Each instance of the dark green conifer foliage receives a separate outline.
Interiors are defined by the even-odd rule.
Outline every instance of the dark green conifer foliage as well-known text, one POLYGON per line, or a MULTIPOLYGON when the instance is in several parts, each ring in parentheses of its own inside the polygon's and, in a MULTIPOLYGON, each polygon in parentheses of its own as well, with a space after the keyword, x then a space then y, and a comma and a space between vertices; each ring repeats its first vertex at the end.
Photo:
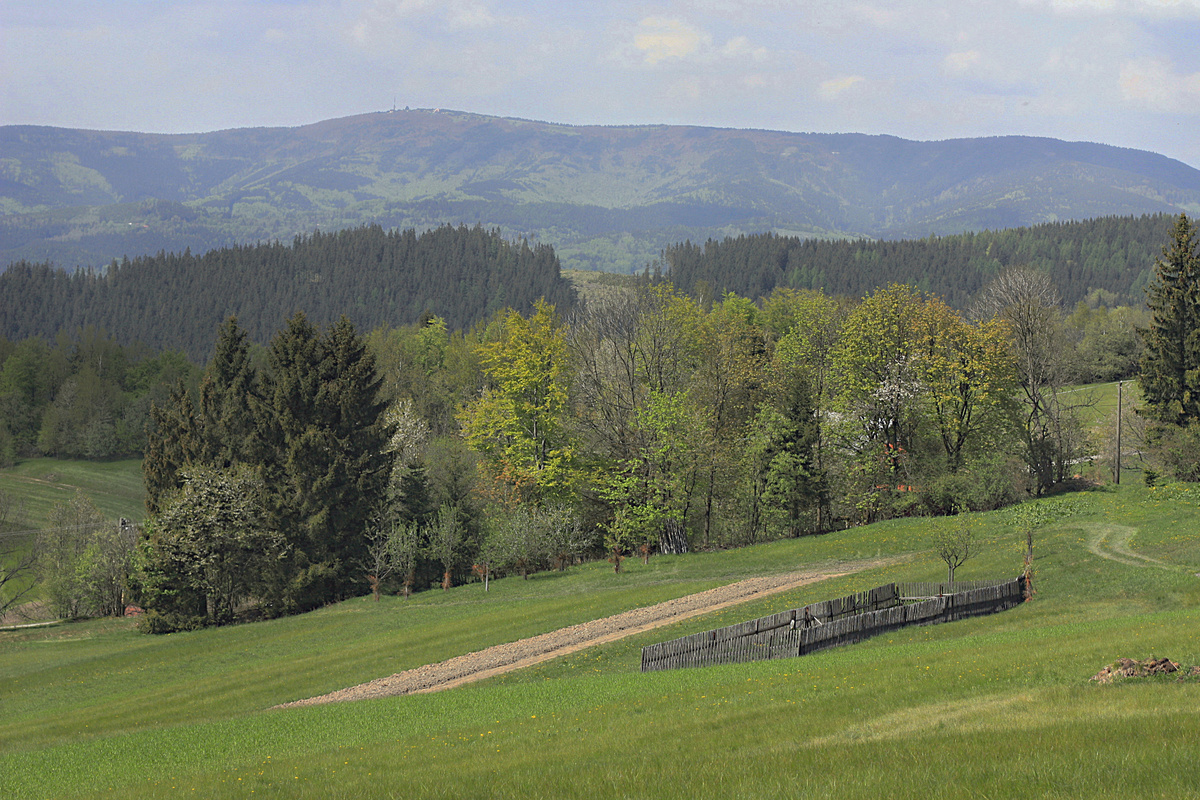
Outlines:
POLYGON ((565 313, 574 303, 574 292, 560 273, 559 261, 550 246, 508 242, 494 229, 444 226, 418 235, 413 231, 386 231, 376 224, 353 229, 297 237, 290 246, 277 242, 215 249, 201 255, 160 253, 111 264, 107 271, 81 270, 71 273, 43 264, 17 263, 0 270, 0 334, 12 339, 40 335, 50 339, 57 331, 102 324, 120 342, 182 349, 198 361, 209 353, 212 329, 234 312, 251 340, 266 343, 282 318, 302 308, 316 325, 332 325, 343 312, 364 331, 381 325, 416 321, 425 310, 444 318, 452 328, 466 328, 506 305, 526 311, 541 296, 565 313))
POLYGON ((1162 254, 1155 262, 1155 278, 1148 290, 1148 304, 1152 313, 1151 325, 1141 332, 1145 345, 1139 380, 1150 414, 1160 422, 1176 425, 1184 425, 1200 419, 1200 255, 1196 238, 1199 230, 1181 213, 1172 230, 1169 244, 1163 247, 1162 254))
POLYGON ((391 495, 388 499, 389 510, 393 518, 403 523, 424 526, 437 507, 431 496, 428 468, 419 461, 403 469, 396 485, 392 487, 391 495))
POLYGON ((812 513, 826 502, 824 476, 817 464, 815 452, 818 432, 810 390, 802 375, 794 371, 783 379, 773 403, 764 404, 754 424, 755 430, 750 449, 758 463, 761 496, 764 507, 780 515, 789 536, 795 537, 803 533, 812 513))
MULTIPOLYGON (((381 378, 376 372, 373 355, 346 316, 342 316, 326 334, 323 378, 317 397, 323 423, 333 443, 332 452, 326 452, 332 480, 325 494, 329 515, 325 533, 336 556, 347 569, 358 563, 365 554, 365 530, 370 517, 381 505, 392 462, 385 448, 391 433, 382 421, 385 404, 380 398, 381 378)), ((362 576, 354 574, 352 582, 361 582, 362 576)))
POLYGON ((237 317, 231 317, 219 328, 213 357, 208 366, 201 386, 199 415, 203 439, 202 461, 220 469, 239 463, 253 463, 257 451, 255 405, 258 398, 256 377, 249 354, 249 342, 246 332, 238 326, 237 317))
POLYGON ((292 549, 288 584, 281 588, 283 606, 298 610, 309 609, 365 589, 365 578, 358 566, 364 554, 366 523, 381 504, 391 458, 384 452, 389 433, 382 421, 383 404, 378 397, 380 385, 373 358, 351 323, 343 316, 323 338, 303 313, 297 313, 271 342, 268 355, 270 378, 265 382, 259 432, 264 448, 262 467, 277 527, 288 539, 292 549))
POLYGON ((201 451, 201 438, 196 412, 189 392, 181 379, 165 407, 151 406, 146 449, 143 461, 143 473, 146 490, 146 507, 150 514, 158 513, 170 495, 181 486, 180 469, 197 460, 201 451))

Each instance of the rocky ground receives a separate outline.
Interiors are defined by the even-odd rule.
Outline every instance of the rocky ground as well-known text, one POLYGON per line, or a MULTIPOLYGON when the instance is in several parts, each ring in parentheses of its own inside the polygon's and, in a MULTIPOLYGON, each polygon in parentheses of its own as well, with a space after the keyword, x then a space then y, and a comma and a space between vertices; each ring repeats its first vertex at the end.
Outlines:
POLYGON ((1157 659, 1153 657, 1141 661, 1122 657, 1112 664, 1107 665, 1090 679, 1101 684, 1109 684, 1119 679, 1130 678, 1141 678, 1178 673, 1178 680, 1183 680, 1200 676, 1200 664, 1187 669, 1168 658, 1157 659))

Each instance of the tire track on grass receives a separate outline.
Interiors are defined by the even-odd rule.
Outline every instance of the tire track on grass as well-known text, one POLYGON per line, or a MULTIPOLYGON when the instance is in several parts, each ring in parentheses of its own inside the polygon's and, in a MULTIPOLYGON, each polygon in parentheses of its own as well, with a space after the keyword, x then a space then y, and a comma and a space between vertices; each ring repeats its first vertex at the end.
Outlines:
POLYGON ((1138 530, 1133 527, 1110 523, 1095 523, 1090 526, 1093 530, 1089 537, 1088 548, 1094 555, 1126 565, 1140 567, 1155 567, 1174 572, 1181 567, 1133 551, 1129 546, 1129 541, 1138 530))

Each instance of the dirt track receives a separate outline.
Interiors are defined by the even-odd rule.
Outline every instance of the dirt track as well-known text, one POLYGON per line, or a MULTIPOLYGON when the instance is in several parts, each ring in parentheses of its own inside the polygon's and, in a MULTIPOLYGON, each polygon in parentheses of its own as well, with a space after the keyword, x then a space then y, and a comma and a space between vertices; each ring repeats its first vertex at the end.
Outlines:
POLYGON ((849 563, 827 570, 810 570, 782 575, 750 579, 517 641, 498 645, 316 697, 291 702, 275 707, 281 708, 439 691, 529 666, 592 646, 609 642, 720 609, 825 579, 880 566, 885 559, 849 563))

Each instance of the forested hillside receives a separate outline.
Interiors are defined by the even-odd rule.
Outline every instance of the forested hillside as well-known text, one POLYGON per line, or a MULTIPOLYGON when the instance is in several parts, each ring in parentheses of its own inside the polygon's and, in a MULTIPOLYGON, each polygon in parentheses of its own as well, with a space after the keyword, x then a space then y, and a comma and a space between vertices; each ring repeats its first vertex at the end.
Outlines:
POLYGON ((481 227, 442 227, 419 235, 413 231, 386 231, 377 225, 298 237, 290 246, 279 242, 222 248, 201 255, 165 253, 115 262, 106 270, 68 272, 46 264, 16 263, 0 276, 0 336, 16 342, 33 336, 52 340, 59 332, 92 326, 105 330, 123 345, 139 342, 156 350, 178 349, 200 364, 210 356, 214 332, 224 319, 235 315, 252 340, 263 344, 295 311, 304 311, 315 325, 328 326, 344 314, 360 329, 413 323, 424 314, 441 316, 452 329, 465 328, 508 306, 526 311, 542 296, 565 311, 574 304, 573 292, 561 276, 559 262, 551 246, 511 242, 481 227))
POLYGON ((1076 222, 1051 223, 1030 227, 901 241, 834 241, 763 234, 707 241, 703 246, 687 242, 668 247, 664 255, 672 281, 689 294, 733 292, 749 297, 765 297, 778 287, 819 291, 856 298, 895 281, 937 294, 954 307, 965 308, 973 295, 1007 266, 1030 266, 1050 276, 1068 307, 1089 297, 1106 305, 1142 306, 1146 287, 1152 278, 1154 261, 1174 221, 1168 215, 1146 215, 1138 217, 1106 217, 1076 222))
POLYGON ((568 267, 628 272, 641 269, 671 242, 771 231, 787 235, 902 239, 1111 215, 1175 214, 1200 208, 1200 172, 1184 163, 1151 153, 1096 144, 1017 136, 918 142, 895 137, 673 126, 575 126, 430 109, 367 114, 292 128, 259 128, 179 135, 0 126, 0 261, 50 261, 66 267, 103 265, 113 258, 253 243, 366 224, 422 230, 444 224, 496 225, 509 237, 551 244, 568 267))

